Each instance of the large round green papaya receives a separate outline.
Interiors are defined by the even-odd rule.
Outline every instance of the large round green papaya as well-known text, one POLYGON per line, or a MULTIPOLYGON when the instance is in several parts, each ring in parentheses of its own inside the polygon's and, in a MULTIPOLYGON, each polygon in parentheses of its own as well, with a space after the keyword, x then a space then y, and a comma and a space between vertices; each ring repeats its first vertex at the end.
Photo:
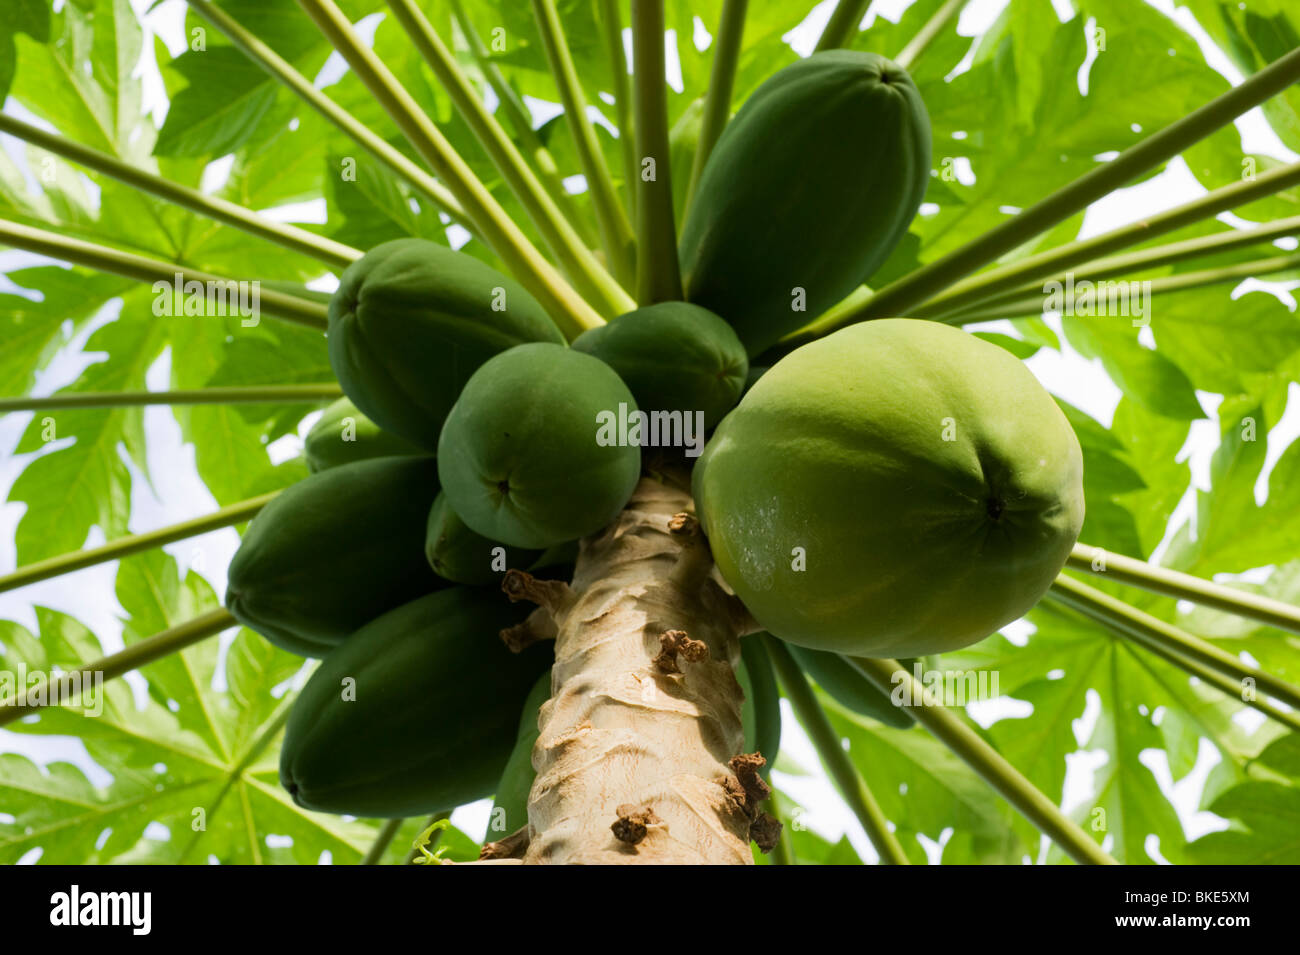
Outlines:
POLYGON ((631 495, 640 473, 640 450, 617 425, 637 410, 635 400, 614 371, 596 358, 557 344, 522 344, 489 360, 471 376, 444 427, 438 447, 438 471, 448 502, 467 525, 485 537, 518 547, 543 548, 591 534, 613 520, 631 495))
POLYGON ((284 649, 309 657, 321 656, 365 623, 398 606, 444 585, 430 569, 424 555, 425 520, 438 489, 436 463, 428 456, 375 458, 338 466, 308 477, 277 495, 252 521, 228 569, 226 605, 236 619, 284 649))
POLYGON ((532 764, 532 751, 540 734, 539 721, 539 709, 551 697, 551 675, 548 669, 537 681, 525 701, 520 716, 516 740, 496 788, 493 808, 489 818, 487 841, 495 841, 507 836, 528 824, 527 805, 536 773, 532 764))
MULTIPOLYGON (((837 702, 849 710, 897 728, 910 728, 915 722, 839 654, 790 645, 789 649, 804 673, 837 702)), ((901 663, 910 671, 915 661, 906 657, 901 663)))
POLYGON ((717 429, 696 467, 693 482, 696 503, 721 574, 762 626, 791 644, 854 655, 896 657, 948 651, 976 642, 1029 610, 1049 586, 1069 554, 1083 520, 1082 461, 1080 445, 1060 409, 1024 365, 1006 351, 958 329, 932 322, 892 319, 857 324, 798 349, 772 367, 717 429))
POLYGON ((449 505, 445 495, 440 492, 429 512, 426 529, 425 554, 430 566, 437 575, 448 580, 467 585, 485 585, 500 581, 507 570, 530 568, 541 555, 540 551, 509 547, 478 534, 466 525, 449 505))
POLYGON ((328 343, 331 364, 347 396, 381 428, 431 450, 435 449, 443 422, 469 376, 487 359, 517 344, 535 341, 564 343, 563 336, 539 304, 521 285, 476 259, 427 240, 410 238, 390 241, 375 247, 344 271, 329 306, 328 343))
POLYGON ((717 313, 734 326, 752 358, 837 303, 873 274, 906 232, 923 199, 930 173, 930 127, 925 107, 910 77, 902 68, 873 53, 835 50, 816 53, 776 72, 756 90, 725 129, 707 161, 681 235, 680 252, 686 298, 717 313))
POLYGON ((599 358, 615 370, 630 389, 640 410, 649 413, 660 411, 690 413, 703 412, 704 428, 712 429, 739 399, 748 371, 748 360, 743 346, 729 324, 707 310, 684 302, 665 302, 635 310, 578 336, 571 347, 599 358))
POLYGON ((760 772, 765 777, 769 776, 778 756, 781 733, 780 693, 774 671, 765 649, 754 634, 741 640, 742 657, 736 673, 745 697, 742 707, 742 721, 744 729, 744 752, 749 753, 760 752, 767 762, 760 772))
POLYGON ((491 795, 514 744, 521 705, 537 677, 551 665, 551 648, 539 644, 516 656, 499 640, 498 631, 520 621, 529 610, 490 590, 458 587, 432 594, 399 607, 363 627, 325 658, 292 705, 281 752, 280 779, 299 806, 311 810, 371 817, 406 817, 442 811, 491 795))
POLYGON ((425 450, 401 438, 383 431, 362 413, 346 396, 328 406, 309 432, 304 443, 304 452, 309 469, 314 473, 358 460, 397 455, 427 455, 425 450))

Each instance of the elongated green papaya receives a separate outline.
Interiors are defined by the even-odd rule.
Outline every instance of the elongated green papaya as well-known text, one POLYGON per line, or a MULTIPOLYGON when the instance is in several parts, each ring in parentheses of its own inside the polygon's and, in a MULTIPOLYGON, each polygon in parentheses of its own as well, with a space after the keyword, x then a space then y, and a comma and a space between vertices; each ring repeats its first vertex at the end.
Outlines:
POLYGON ((1075 542, 1083 519, 1082 456, 1078 441, 1058 406, 1023 363, 1006 351, 961 330, 932 322, 898 319, 864 322, 803 346, 769 369, 718 428, 692 474, 696 504, 720 573, 764 628, 792 644, 855 656, 902 657, 949 651, 972 644, 1029 611, 1053 581, 1075 542))
POLYGON ((520 717, 516 741, 496 788, 493 808, 489 818, 487 841, 495 841, 507 836, 528 824, 527 804, 536 774, 532 764, 532 751, 540 734, 539 725, 539 713, 541 706, 551 697, 551 675, 549 670, 539 678, 525 701, 520 717))
POLYGON ((422 455, 428 452, 414 444, 382 430, 359 411, 346 396, 331 404, 309 431, 304 443, 304 452, 310 471, 317 472, 358 460, 397 455, 422 455))
MULTIPOLYGON (((823 690, 845 708, 897 728, 909 728, 915 724, 905 711, 894 705, 889 698, 838 654, 790 645, 789 649, 802 670, 823 690)), ((901 663, 910 670, 915 660, 906 657, 901 663)))
POLYGON ((573 341, 572 348, 599 358, 615 370, 629 388, 642 412, 702 412, 704 428, 712 429, 739 399, 749 369, 744 347, 728 323, 704 309, 684 302, 665 302, 635 310, 594 329, 586 331, 573 341))
POLYGON ((430 241, 411 238, 382 243, 344 270, 329 307, 328 345, 331 364, 346 394, 379 428, 434 451, 444 421, 469 376, 487 359, 519 343, 537 341, 563 343, 565 339, 538 303, 522 286, 478 260, 430 241))
POLYGON ((514 744, 521 705, 537 677, 551 665, 551 648, 537 645, 516 656, 505 648, 498 631, 522 620, 529 610, 488 589, 455 587, 422 597, 387 613, 363 627, 325 658, 294 702, 287 724, 280 760, 280 781, 299 806, 310 810, 373 817, 406 817, 442 811, 491 795, 514 744))
POLYGON ((779 753, 781 729, 780 693, 773 668, 765 650, 754 634, 741 640, 742 661, 736 672, 746 698, 741 710, 745 733, 745 752, 750 753, 757 751, 766 758, 766 764, 760 772, 765 778, 769 775, 779 753))
POLYGON ((428 456, 378 458, 341 465, 308 477, 277 495, 253 520, 228 568, 226 605, 235 618, 281 648, 309 657, 320 657, 358 628, 389 610, 445 585, 430 569, 423 553, 425 520, 438 490, 436 462, 428 456))
POLYGON ((614 371, 594 357, 556 344, 522 344, 489 360, 472 375, 446 422, 438 447, 438 472, 449 504, 469 527, 486 537, 519 547, 539 549, 585 536, 608 524, 628 501, 640 473, 640 447, 602 423, 636 411, 636 401, 614 371))
POLYGON ((466 525, 448 504, 445 494, 439 494, 429 512, 426 530, 425 551, 430 567, 442 578, 466 585, 485 585, 500 581, 507 570, 530 568, 541 555, 540 551, 509 547, 478 534, 466 525))
POLYGON ((732 323, 752 358, 837 303, 872 275, 907 231, 923 199, 930 174, 930 128, 925 106, 906 71, 875 53, 835 50, 818 53, 779 70, 756 90, 725 129, 706 163, 681 236, 680 253, 686 297, 732 323))

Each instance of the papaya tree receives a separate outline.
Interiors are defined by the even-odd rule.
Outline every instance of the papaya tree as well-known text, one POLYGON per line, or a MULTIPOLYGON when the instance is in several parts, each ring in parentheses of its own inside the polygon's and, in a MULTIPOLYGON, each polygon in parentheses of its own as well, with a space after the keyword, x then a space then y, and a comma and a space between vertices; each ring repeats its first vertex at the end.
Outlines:
POLYGON ((1300 808, 1300 530, 1294 412, 1300 336, 1288 290, 1300 267, 1300 54, 1294 10, 1179 0, 1176 17, 1132 2, 916 0, 894 21, 862 0, 769 4, 732 0, 170 0, 33 0, 0 24, 0 232, 7 289, 0 291, 0 390, 12 564, 0 581, 0 858, 7 862, 918 863, 1300 862, 1282 827, 1300 808), (1186 198, 1099 231, 1089 217, 1179 174, 1186 198), (852 815, 854 838, 833 842, 806 823, 817 816, 813 779, 852 815), (1067 756, 1103 753, 1085 784, 1066 784, 1067 756), (1207 829, 1171 793, 1195 774, 1207 829), (1086 402, 1059 369, 1085 369, 1086 402))

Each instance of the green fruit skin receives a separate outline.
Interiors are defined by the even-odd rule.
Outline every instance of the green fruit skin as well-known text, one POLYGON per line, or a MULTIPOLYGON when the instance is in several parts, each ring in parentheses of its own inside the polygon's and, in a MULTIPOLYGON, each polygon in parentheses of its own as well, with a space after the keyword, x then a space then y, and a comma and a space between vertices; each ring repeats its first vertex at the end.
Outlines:
MULTIPOLYGON (((843 657, 838 654, 790 645, 789 650, 805 674, 838 703, 853 712, 870 717, 893 727, 905 729, 914 725, 914 721, 860 673, 843 657)), ((910 673, 915 660, 907 658, 899 661, 910 673)))
POLYGON ((432 451, 436 447, 441 427, 467 378, 487 359, 519 343, 537 341, 563 343, 565 339, 537 301, 521 285, 474 258, 426 240, 410 238, 381 243, 345 270, 329 305, 328 344, 331 364, 347 396, 382 429, 432 451), (503 301, 505 307, 498 312, 493 305, 503 301))
POLYGON ((431 457, 387 457, 345 464, 310 476, 280 493, 253 519, 228 568, 226 606, 235 618, 283 649, 309 658, 322 656, 364 624, 391 609, 445 585, 430 570, 423 553, 425 518, 438 490, 436 465, 431 457))
POLYGON ((724 130, 706 164, 679 243, 686 298, 715 312, 734 326, 752 357, 843 299, 877 270, 906 232, 923 199, 930 175, 930 124, 926 109, 910 77, 903 69, 874 53, 835 50, 816 53, 778 71, 758 88, 724 130), (796 287, 806 291, 805 310, 793 308, 796 287))
POLYGON ((702 308, 683 302, 664 302, 627 313, 600 327, 586 331, 573 341, 572 348, 598 358, 614 369, 629 388, 642 412, 663 411, 703 412, 705 428, 712 429, 738 401, 748 373, 748 360, 739 338, 724 320, 702 308))
POLYGON ((468 527, 448 504, 445 494, 439 494, 429 512, 426 528, 425 553, 430 566, 437 575, 447 580, 466 585, 488 585, 501 580, 506 570, 529 568, 541 555, 541 551, 507 547, 478 534, 468 527), (494 569, 498 554, 497 548, 504 548, 504 567, 500 570, 494 569))
POLYGON ((1023 364, 1004 350, 960 330, 936 323, 893 318, 854 325, 803 347, 771 367, 715 432, 693 473, 695 498, 718 568, 761 625, 788 643, 855 656, 900 657, 952 650, 972 644, 1028 611, 1047 589, 1068 556, 1084 517, 1080 445, 1060 409, 1023 364))
POLYGON ((742 707, 742 720, 745 735, 744 744, 746 753, 759 752, 767 760, 760 772, 765 778, 769 776, 779 753, 781 729, 780 693, 774 671, 765 649, 754 634, 741 640, 742 658, 736 672, 745 698, 742 707))
POLYGON ((329 405, 308 434, 304 443, 304 453, 309 469, 314 473, 351 462, 379 457, 403 455, 425 455, 427 451, 410 442, 382 430, 359 411, 346 396, 329 405))
POLYGON ((280 781, 299 806, 310 810, 370 817, 404 817, 448 810, 492 794, 515 741, 521 705, 537 677, 551 665, 551 649, 537 645, 520 654, 511 654, 498 637, 499 630, 522 620, 529 608, 510 604, 504 596, 484 589, 456 587, 407 603, 368 624, 326 657, 295 700, 286 727, 280 765, 280 781))
POLYGON ((549 671, 539 678, 525 701, 520 718, 517 738, 497 786, 488 831, 488 841, 496 841, 528 825, 527 805, 536 772, 532 764, 532 751, 540 734, 539 723, 540 709, 551 697, 551 675, 549 671))
POLYGON ((596 358, 559 345, 539 343, 518 346, 486 362, 467 383, 444 428, 438 447, 438 471, 447 500, 468 526, 482 535, 512 546, 539 549, 592 534, 614 519, 631 495, 640 474, 640 447, 632 445, 602 445, 597 442, 598 414, 619 414, 620 403, 635 412, 635 399, 614 371, 596 358))

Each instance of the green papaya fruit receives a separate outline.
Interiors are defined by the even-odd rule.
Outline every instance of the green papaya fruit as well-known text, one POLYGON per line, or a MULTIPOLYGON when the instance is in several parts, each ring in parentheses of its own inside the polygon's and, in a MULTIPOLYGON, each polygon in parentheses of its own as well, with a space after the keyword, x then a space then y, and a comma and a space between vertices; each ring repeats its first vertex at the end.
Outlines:
POLYGON ((436 462, 428 456, 375 458, 343 465, 309 476, 273 498, 252 521, 228 568, 226 606, 236 619, 282 648, 307 657, 320 657, 362 625, 393 608, 444 586, 429 568, 423 552, 425 519, 438 490, 436 462))
MULTIPOLYGON (((571 348, 599 358, 616 371, 632 393, 640 410, 649 413, 657 411, 702 412, 704 427, 711 430, 740 397, 749 367, 744 348, 728 323, 704 309, 684 302, 664 302, 627 313, 600 327, 586 331, 573 341, 571 348)), ((682 434, 694 419, 694 414, 682 427, 682 434)))
POLYGON ((521 285, 474 258, 424 239, 406 238, 383 243, 345 269, 329 306, 328 343, 331 364, 346 394, 379 428, 433 451, 445 419, 467 378, 487 359, 519 343, 538 341, 562 343, 566 340, 538 302, 521 285))
POLYGON ((522 620, 529 610, 488 589, 455 587, 422 597, 371 621, 325 657, 292 706, 281 752, 280 781, 299 806, 310 810, 370 817, 407 817, 442 811, 491 795, 514 744, 521 705, 537 677, 551 665, 551 649, 540 644, 513 655, 498 638, 499 630, 522 620))
MULTIPOLYGON (((887 695, 879 690, 839 654, 789 645, 789 650, 804 673, 837 702, 847 709, 897 728, 909 728, 915 724, 907 713, 892 703, 887 695)), ((910 657, 900 661, 910 671, 915 661, 910 657)))
POLYGON ((926 321, 894 319, 860 323, 803 346, 772 367, 719 426, 693 472, 695 502, 721 574, 765 629, 792 644, 856 656, 914 656, 966 647, 1029 611, 1053 581, 1075 542, 1084 514, 1080 444, 1056 403, 1020 360, 998 347, 953 327, 926 321))
POLYGON ((925 107, 907 71, 875 53, 834 49, 816 53, 776 72, 753 93, 722 133, 706 163, 681 234, 680 254, 686 298, 720 315, 734 326, 752 358, 837 303, 870 277, 906 233, 922 201, 930 175, 930 123, 925 107))
POLYGON ((445 424, 438 447, 438 471, 448 502, 468 526, 484 536, 513 546, 538 549, 586 536, 612 521, 629 498, 640 474, 640 447, 620 438, 617 426, 620 417, 636 411, 636 401, 614 371, 596 358, 557 344, 521 344, 487 361, 470 378, 445 424))
POLYGON ((541 706, 551 697, 551 675, 549 670, 539 678, 526 699, 520 717, 516 740, 496 788, 493 808, 489 818, 487 841, 495 841, 507 836, 528 824, 527 804, 536 774, 532 764, 532 751, 540 734, 539 725, 539 713, 541 706))
POLYGON ((309 431, 304 443, 304 452, 309 469, 314 473, 354 461, 396 455, 422 455, 428 453, 412 443, 382 430, 360 412, 350 400, 344 397, 331 404, 309 431))
POLYGON ((508 547, 478 534, 467 526, 449 505, 445 494, 439 493, 429 512, 426 529, 425 554, 431 568, 440 577, 458 583, 470 585, 486 585, 499 581, 508 569, 527 569, 541 556, 541 551, 508 547))
POLYGON ((754 634, 741 640, 742 659, 737 669, 737 676, 745 696, 742 713, 745 735, 744 752, 749 753, 760 752, 767 761, 760 773, 765 777, 769 776, 779 753, 781 730, 780 693, 774 671, 765 649, 754 634))

